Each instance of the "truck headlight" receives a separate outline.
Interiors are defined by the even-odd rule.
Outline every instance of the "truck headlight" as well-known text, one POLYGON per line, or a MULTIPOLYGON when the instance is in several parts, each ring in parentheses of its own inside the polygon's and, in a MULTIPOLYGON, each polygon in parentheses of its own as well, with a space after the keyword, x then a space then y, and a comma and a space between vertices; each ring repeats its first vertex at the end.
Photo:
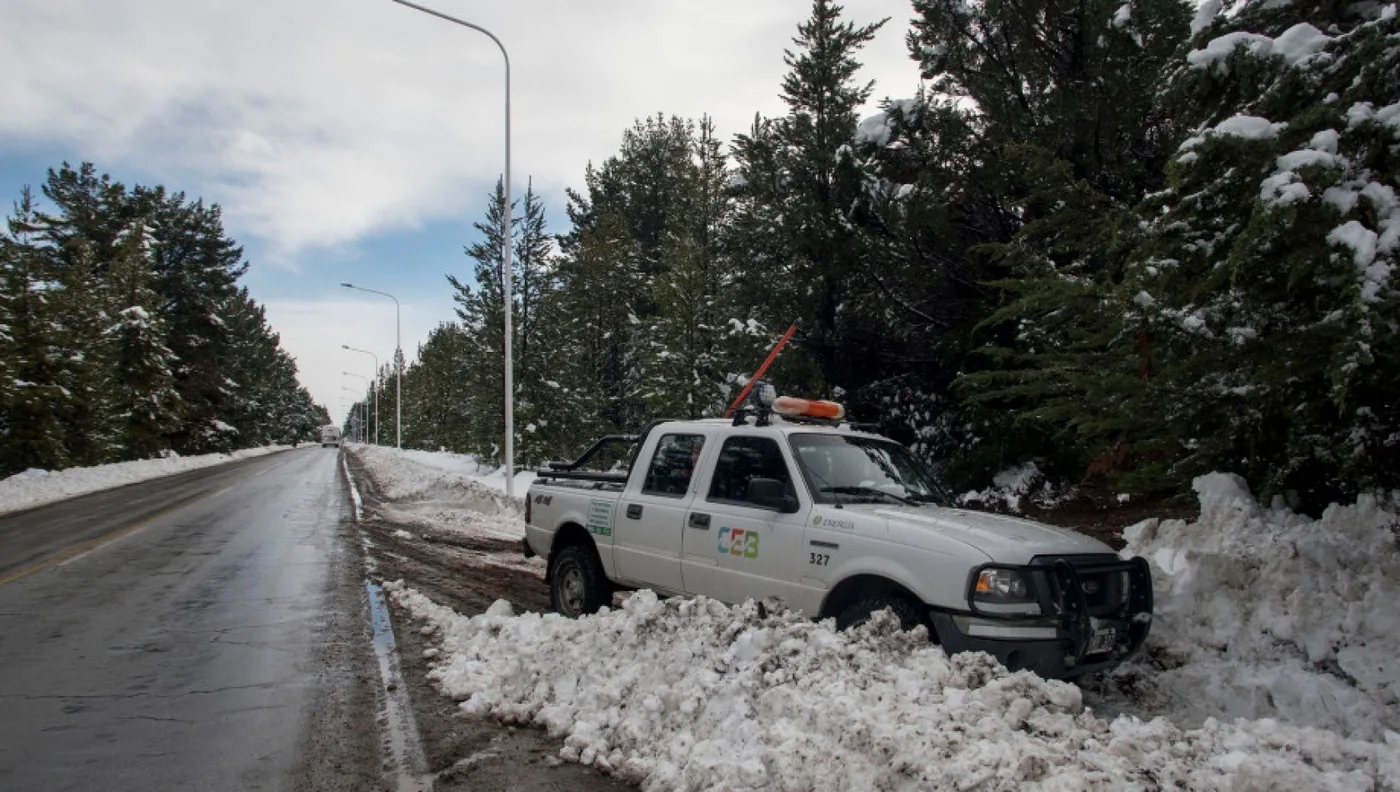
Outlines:
POLYGON ((1006 568, 993 568, 982 570, 976 581, 973 596, 978 602, 997 603, 1014 603, 1035 602, 1037 598, 1028 573, 1006 568))

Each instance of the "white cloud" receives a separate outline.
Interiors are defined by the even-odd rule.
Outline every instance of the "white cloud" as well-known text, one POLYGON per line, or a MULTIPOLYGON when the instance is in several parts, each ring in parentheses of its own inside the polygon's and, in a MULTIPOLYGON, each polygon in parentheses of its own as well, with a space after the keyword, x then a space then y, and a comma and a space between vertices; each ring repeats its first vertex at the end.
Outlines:
MULTIPOLYGON (((73 145, 105 169, 135 168, 223 204, 232 233, 262 240, 286 263, 306 248, 344 246, 377 231, 415 227, 432 219, 478 216, 480 194, 503 167, 501 57, 487 38, 385 0, 200 0, 8 0, 0 35, 0 143, 58 141, 73 145)), ((632 119, 660 111, 694 117, 709 112, 725 137, 746 129, 756 111, 778 115, 782 52, 811 5, 805 1, 716 0, 702 4, 647 0, 479 2, 433 0, 441 10, 483 24, 505 40, 513 61, 514 183, 522 186, 528 174, 549 196, 580 183, 585 163, 609 156, 632 119)), ((864 54, 865 78, 878 79, 876 96, 913 94, 918 75, 901 42, 910 12, 907 0, 848 0, 847 18, 859 22, 894 17, 864 54)))

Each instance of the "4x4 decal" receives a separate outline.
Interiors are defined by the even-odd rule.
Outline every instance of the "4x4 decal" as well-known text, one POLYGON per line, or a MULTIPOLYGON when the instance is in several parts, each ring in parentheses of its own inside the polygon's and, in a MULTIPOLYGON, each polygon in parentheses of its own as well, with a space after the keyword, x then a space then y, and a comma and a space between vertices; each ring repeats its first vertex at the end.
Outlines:
POLYGON ((756 530, 734 529, 725 527, 720 530, 718 536, 718 552, 722 555, 726 554, 751 559, 758 557, 760 545, 760 535, 756 530))

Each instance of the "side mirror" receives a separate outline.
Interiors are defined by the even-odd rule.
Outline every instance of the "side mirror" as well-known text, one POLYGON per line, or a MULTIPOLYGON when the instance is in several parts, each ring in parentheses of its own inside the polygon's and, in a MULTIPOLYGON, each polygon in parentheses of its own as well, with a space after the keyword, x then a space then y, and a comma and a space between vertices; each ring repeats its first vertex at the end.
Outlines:
POLYGON ((749 480, 746 500, 764 508, 774 509, 784 513, 792 513, 798 511, 798 504, 795 498, 789 497, 786 493, 786 485, 778 479, 757 477, 749 480))

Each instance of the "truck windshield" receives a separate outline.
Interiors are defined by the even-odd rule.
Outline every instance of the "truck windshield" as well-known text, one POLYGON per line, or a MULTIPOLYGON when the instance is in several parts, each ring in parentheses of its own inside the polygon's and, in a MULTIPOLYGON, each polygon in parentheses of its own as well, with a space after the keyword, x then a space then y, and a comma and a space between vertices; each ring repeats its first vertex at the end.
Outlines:
POLYGON ((928 469, 900 445, 891 441, 851 435, 816 433, 793 433, 789 438, 792 449, 815 500, 820 503, 848 503, 888 501, 947 503, 944 492, 928 469))

